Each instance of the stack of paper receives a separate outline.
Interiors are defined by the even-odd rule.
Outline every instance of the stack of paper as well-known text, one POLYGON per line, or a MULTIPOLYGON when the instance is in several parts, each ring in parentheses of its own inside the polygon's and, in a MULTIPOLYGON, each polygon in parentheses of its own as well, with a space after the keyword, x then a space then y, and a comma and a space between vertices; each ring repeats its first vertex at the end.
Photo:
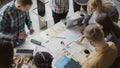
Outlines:
POLYGON ((60 22, 56 24, 52 27, 50 28, 53 30, 58 34, 63 32, 67 29, 66 28, 63 22, 60 22))

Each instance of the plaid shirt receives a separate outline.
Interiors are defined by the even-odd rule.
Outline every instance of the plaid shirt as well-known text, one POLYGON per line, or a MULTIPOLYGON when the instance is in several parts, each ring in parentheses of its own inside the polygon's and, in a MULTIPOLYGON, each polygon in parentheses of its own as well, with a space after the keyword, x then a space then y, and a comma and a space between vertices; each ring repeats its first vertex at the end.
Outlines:
POLYGON ((69 0, 52 0, 52 10, 57 13, 63 13, 68 11, 69 9, 69 0))
POLYGON ((29 29, 32 27, 32 23, 30 19, 29 12, 24 12, 20 10, 17 9, 14 4, 14 1, 13 1, 9 3, 4 6, 0 9, 0 32, 7 34, 9 34, 13 35, 17 32, 19 31, 20 32, 26 31, 24 30, 25 28, 25 23, 29 29))

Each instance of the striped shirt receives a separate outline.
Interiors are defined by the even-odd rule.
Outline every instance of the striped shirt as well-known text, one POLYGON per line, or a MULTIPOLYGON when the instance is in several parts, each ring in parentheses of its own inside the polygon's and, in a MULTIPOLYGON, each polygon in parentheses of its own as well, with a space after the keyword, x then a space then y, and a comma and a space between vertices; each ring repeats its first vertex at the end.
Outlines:
POLYGON ((25 23, 29 29, 32 27, 32 23, 30 19, 29 12, 24 12, 20 10, 17 9, 14 4, 14 1, 13 1, 9 3, 4 6, 0 9, 0 32, 7 34, 9 34, 13 35, 17 32, 20 31, 18 32, 23 32, 25 28, 25 23))
POLYGON ((68 11, 69 9, 69 0, 52 0, 52 11, 56 13, 63 13, 68 11))

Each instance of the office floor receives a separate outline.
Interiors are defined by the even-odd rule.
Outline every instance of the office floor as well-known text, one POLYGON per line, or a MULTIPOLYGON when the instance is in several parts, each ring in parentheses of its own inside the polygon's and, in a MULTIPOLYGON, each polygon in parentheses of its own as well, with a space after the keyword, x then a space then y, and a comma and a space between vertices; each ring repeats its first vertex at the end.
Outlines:
MULTIPOLYGON (((33 22, 33 27, 35 30, 35 34, 41 32, 43 30, 40 30, 39 25, 38 17, 34 12, 33 14, 32 9, 36 8, 37 6, 36 0, 33 0, 33 5, 30 11, 30 15, 33 22)), ((48 28, 52 26, 53 24, 54 26, 53 17, 52 19, 52 14, 50 6, 50 2, 49 2, 45 5, 46 9, 46 14, 44 18, 48 21, 48 28)), ((69 0, 70 4, 70 9, 68 10, 70 10, 68 14, 68 16, 73 14, 74 13, 73 10, 73 0, 69 0)), ((116 5, 119 12, 120 14, 120 2, 116 1, 118 0, 113 0, 115 4, 116 5)), ((120 27, 120 19, 118 24, 119 24, 120 27)), ((27 30, 26 28, 27 32, 29 31, 27 30)), ((45 0, 48 1, 50 0, 45 0)), ((36 12, 37 14, 37 11, 36 12)))

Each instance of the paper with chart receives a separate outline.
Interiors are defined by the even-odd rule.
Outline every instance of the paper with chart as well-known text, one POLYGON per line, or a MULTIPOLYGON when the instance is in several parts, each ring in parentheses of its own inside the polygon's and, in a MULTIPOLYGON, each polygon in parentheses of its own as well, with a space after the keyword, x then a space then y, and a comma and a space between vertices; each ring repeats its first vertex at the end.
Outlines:
POLYGON ((48 42, 43 44, 51 53, 57 56, 58 55, 59 55, 62 50, 62 49, 66 48, 64 47, 70 43, 70 40, 68 39, 64 40, 66 39, 61 39, 57 38, 53 40, 51 40, 48 42))
POLYGON ((80 62, 81 61, 87 57, 85 56, 87 56, 89 55, 84 52, 86 49, 89 50, 90 54, 91 52, 92 51, 88 48, 87 48, 83 45, 78 44, 75 42, 73 42, 71 43, 67 46, 66 47, 66 48, 70 54, 73 59, 75 59, 75 60, 80 62))

